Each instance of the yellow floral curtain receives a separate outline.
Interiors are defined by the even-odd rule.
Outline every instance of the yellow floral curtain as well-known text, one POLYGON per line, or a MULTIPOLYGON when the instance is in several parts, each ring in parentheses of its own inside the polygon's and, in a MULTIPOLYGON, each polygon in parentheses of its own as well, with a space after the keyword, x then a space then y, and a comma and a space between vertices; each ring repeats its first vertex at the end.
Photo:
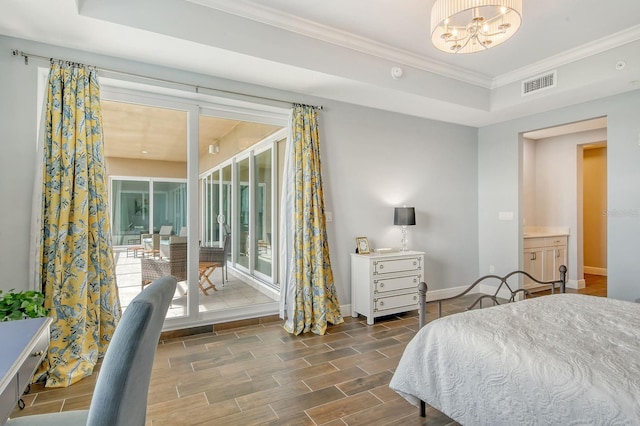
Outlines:
POLYGON ((289 237, 285 237, 285 246, 289 246, 287 273, 282 297, 286 312, 287 319, 284 326, 287 331, 296 335, 308 331, 321 335, 325 333, 328 323, 338 324, 343 322, 334 283, 329 254, 326 226, 321 170, 317 112, 312 106, 295 105, 292 112, 291 134, 288 149, 285 183, 285 212, 290 212, 284 219, 289 237))
POLYGON ((44 128, 41 206, 41 235, 38 252, 40 267, 37 276, 45 296, 45 307, 49 309, 53 322, 51 328, 51 341, 47 356, 36 375, 36 381, 46 380, 46 387, 65 387, 91 374, 98 358, 104 354, 121 314, 116 283, 107 200, 107 186, 103 150, 102 120, 99 83, 96 70, 78 64, 52 63, 49 75, 44 128))

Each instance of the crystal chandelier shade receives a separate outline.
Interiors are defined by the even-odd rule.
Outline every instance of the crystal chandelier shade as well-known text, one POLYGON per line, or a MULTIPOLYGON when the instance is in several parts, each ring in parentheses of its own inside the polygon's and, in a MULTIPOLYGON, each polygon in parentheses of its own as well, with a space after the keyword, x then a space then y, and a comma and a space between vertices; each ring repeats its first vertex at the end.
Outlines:
POLYGON ((432 8, 431 19, 431 40, 435 47, 445 52, 452 53, 471 53, 488 49, 502 43, 515 34, 521 25, 522 9, 522 0, 437 0, 432 8))

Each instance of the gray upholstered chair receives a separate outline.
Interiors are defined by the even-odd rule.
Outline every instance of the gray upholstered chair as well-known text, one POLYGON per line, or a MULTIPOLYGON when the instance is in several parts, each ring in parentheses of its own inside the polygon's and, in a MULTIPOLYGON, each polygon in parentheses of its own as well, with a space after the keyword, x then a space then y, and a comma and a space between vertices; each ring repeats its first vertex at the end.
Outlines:
POLYGON ((117 327, 100 369, 89 410, 61 412, 20 417, 7 421, 6 426, 72 426, 77 425, 100 426, 145 426, 148 392, 152 368, 160 334, 165 317, 176 288, 176 280, 172 277, 164 277, 157 280, 143 290, 126 309, 117 327))

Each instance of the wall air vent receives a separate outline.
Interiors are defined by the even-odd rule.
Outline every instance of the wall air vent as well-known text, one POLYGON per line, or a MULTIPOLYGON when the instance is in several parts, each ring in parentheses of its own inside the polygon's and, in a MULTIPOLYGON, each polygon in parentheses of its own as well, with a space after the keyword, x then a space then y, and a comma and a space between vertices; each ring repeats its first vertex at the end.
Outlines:
POLYGON ((550 72, 522 81, 522 96, 528 95, 543 90, 552 88, 556 86, 557 78, 557 71, 555 70, 550 72))

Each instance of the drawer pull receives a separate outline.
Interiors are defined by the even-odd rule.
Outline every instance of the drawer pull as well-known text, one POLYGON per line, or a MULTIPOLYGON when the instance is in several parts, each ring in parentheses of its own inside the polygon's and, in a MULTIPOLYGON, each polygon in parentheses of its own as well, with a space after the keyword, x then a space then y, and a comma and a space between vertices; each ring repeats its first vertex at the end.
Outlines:
POLYGON ((417 278, 414 278, 413 281, 413 283, 417 283, 417 278))
POLYGON ((382 269, 384 268, 384 265, 379 265, 379 268, 382 269))
POLYGON ((417 261, 413 261, 413 266, 417 266, 417 261))
POLYGON ((384 301, 381 301, 379 302, 380 306, 384 306, 384 301))
POLYGON ((381 281, 379 285, 381 289, 382 288, 384 287, 384 283, 382 282, 381 281))
POLYGON ((414 302, 415 301, 417 301, 417 297, 415 294, 413 297, 414 302))
POLYGON ((35 352, 31 355, 34 357, 40 357, 44 355, 44 351, 40 350, 40 351, 35 352))

